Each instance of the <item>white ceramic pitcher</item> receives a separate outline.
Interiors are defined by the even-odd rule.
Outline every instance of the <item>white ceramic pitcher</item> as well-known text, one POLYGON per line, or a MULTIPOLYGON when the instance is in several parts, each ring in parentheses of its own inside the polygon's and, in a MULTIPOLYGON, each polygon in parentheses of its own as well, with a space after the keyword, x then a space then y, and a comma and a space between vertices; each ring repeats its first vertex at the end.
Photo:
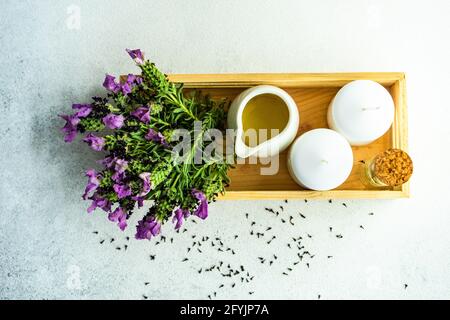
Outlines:
POLYGON ((291 96, 285 91, 277 87, 269 85, 260 85, 248 89, 239 94, 232 103, 228 112, 228 128, 236 130, 235 149, 236 155, 241 158, 246 158, 251 156, 255 156, 263 158, 274 156, 286 149, 292 142, 296 136, 299 126, 299 114, 297 105, 291 96), (287 123, 283 130, 277 135, 253 147, 247 146, 244 140, 244 133, 242 120, 243 112, 248 102, 255 96, 269 94, 279 97, 286 105, 289 115, 287 123))

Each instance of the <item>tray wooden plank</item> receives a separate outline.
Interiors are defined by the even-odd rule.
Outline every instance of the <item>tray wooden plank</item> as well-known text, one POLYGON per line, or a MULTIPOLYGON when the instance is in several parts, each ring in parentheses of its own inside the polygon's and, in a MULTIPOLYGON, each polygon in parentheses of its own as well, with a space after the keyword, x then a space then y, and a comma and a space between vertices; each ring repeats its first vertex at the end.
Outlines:
POLYGON ((279 165, 279 171, 276 175, 268 176, 260 175, 260 168, 268 166, 261 164, 238 164, 235 169, 230 170, 231 183, 222 199, 280 199, 295 198, 299 199, 318 198, 332 199, 337 198, 400 198, 409 196, 409 183, 397 188, 390 188, 378 189, 365 186, 360 180, 361 160, 367 160, 390 147, 400 148, 407 151, 407 121, 405 75, 401 73, 335 73, 331 74, 177 74, 168 76, 171 81, 184 83, 186 88, 194 88, 199 89, 215 98, 227 97, 231 100, 246 88, 257 85, 264 84, 279 86, 288 92, 297 103, 300 114, 300 126, 298 135, 315 128, 327 128, 327 109, 331 100, 342 86, 351 81, 361 79, 370 79, 378 82, 387 88, 393 97, 395 108, 395 119, 391 128, 386 134, 367 146, 353 147, 354 161, 353 169, 348 179, 339 187, 335 190, 321 192, 306 190, 295 183, 289 175, 286 163, 287 151, 280 154, 279 165))

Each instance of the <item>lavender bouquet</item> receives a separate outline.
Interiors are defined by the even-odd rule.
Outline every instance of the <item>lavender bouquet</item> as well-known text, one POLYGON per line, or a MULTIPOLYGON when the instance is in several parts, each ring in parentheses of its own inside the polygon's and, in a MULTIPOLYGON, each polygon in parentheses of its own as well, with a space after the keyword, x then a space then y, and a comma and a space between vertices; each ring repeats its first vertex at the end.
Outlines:
POLYGON ((105 153, 105 158, 99 162, 104 166, 100 172, 90 169, 86 171, 88 182, 82 198, 92 202, 87 211, 90 213, 99 208, 108 213, 109 220, 117 224, 122 231, 127 227, 127 221, 136 206, 141 208, 146 200, 154 200, 153 204, 136 227, 136 239, 149 239, 161 233, 161 225, 170 219, 178 230, 186 218, 193 215, 205 220, 208 215, 208 203, 215 200, 217 195, 224 192, 225 185, 229 183, 227 172, 230 166, 220 154, 208 159, 193 159, 201 153, 207 143, 206 134, 211 129, 222 130, 226 114, 224 108, 227 101, 214 101, 198 92, 194 92, 189 95, 184 94, 182 84, 171 83, 165 74, 159 71, 152 62, 145 60, 141 50, 126 50, 141 70, 141 75, 130 74, 119 81, 107 74, 103 85, 108 92, 106 97, 94 97, 90 104, 73 104, 75 113, 71 115, 60 115, 66 122, 62 130, 68 143, 73 141, 79 132, 84 135, 83 140, 95 151, 105 153), (179 152, 176 130, 184 129, 183 143, 189 147, 179 152))

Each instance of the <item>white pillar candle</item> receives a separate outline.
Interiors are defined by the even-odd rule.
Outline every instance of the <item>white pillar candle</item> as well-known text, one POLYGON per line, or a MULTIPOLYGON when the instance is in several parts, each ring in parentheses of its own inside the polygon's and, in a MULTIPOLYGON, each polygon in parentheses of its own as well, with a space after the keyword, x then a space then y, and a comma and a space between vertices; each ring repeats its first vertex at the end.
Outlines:
POLYGON ((323 191, 333 189, 342 184, 348 177, 352 169, 353 163, 353 155, 351 147, 347 140, 341 134, 329 129, 316 129, 307 132, 300 136, 291 146, 288 156, 288 168, 292 177, 297 183, 305 188, 314 190, 323 191))
POLYGON ((394 117, 394 105, 392 97, 386 89, 378 83, 370 80, 356 80, 342 87, 331 102, 328 111, 328 123, 330 128, 342 134, 351 144, 356 146, 369 144, 380 137, 385 134, 392 124, 394 117))

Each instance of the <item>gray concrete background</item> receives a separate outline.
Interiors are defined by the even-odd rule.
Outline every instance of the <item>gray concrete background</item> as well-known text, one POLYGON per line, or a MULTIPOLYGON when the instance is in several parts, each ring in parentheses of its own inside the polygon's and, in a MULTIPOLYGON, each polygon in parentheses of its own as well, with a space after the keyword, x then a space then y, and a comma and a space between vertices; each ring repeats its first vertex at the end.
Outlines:
POLYGON ((450 50, 448 40, 450 29, 448 1, 377 1, 357 0, 335 1, 86 1, 22 1, 2 0, 0 14, 0 153, 0 298, 7 299, 95 299, 102 298, 139 299, 180 298, 205 299, 216 292, 216 298, 295 298, 318 299, 345 298, 450 298, 450 227, 449 176, 449 102, 450 50), (410 152, 415 162, 411 199, 390 201, 345 201, 347 208, 339 201, 290 201, 281 215, 287 219, 292 215, 295 227, 263 211, 264 207, 284 205, 279 201, 222 201, 213 206, 208 221, 202 224, 188 224, 187 232, 174 236, 169 225, 164 231, 166 236, 175 238, 174 243, 136 242, 124 238, 133 235, 133 227, 123 234, 98 211, 89 217, 85 212, 87 204, 79 198, 86 182, 82 172, 91 165, 97 155, 80 143, 65 145, 58 130, 63 123, 55 115, 69 111, 71 103, 87 101, 94 93, 101 93, 101 85, 105 72, 119 74, 136 70, 123 49, 141 47, 166 73, 394 71, 407 72, 410 127, 410 152), (207 268, 221 261, 236 269, 242 264, 254 279, 241 284, 240 277, 224 278, 216 271, 198 274, 197 269, 207 268), (290 237, 300 235, 305 238, 304 245, 315 257, 294 267, 287 277, 282 274, 296 259, 296 251, 287 247, 290 237), (221 238, 225 245, 234 249, 236 254, 218 252, 210 243, 202 245, 203 253, 186 251, 194 235, 221 238), (264 237, 278 236, 271 245, 250 235, 250 230, 265 230, 269 225, 274 229, 264 237), (72 23, 78 9, 81 17, 79 28, 72 23), (273 254, 279 256, 271 267, 267 263, 273 254), (259 263, 258 256, 268 258, 265 264, 259 263), (187 255, 190 261, 181 262, 187 255))

